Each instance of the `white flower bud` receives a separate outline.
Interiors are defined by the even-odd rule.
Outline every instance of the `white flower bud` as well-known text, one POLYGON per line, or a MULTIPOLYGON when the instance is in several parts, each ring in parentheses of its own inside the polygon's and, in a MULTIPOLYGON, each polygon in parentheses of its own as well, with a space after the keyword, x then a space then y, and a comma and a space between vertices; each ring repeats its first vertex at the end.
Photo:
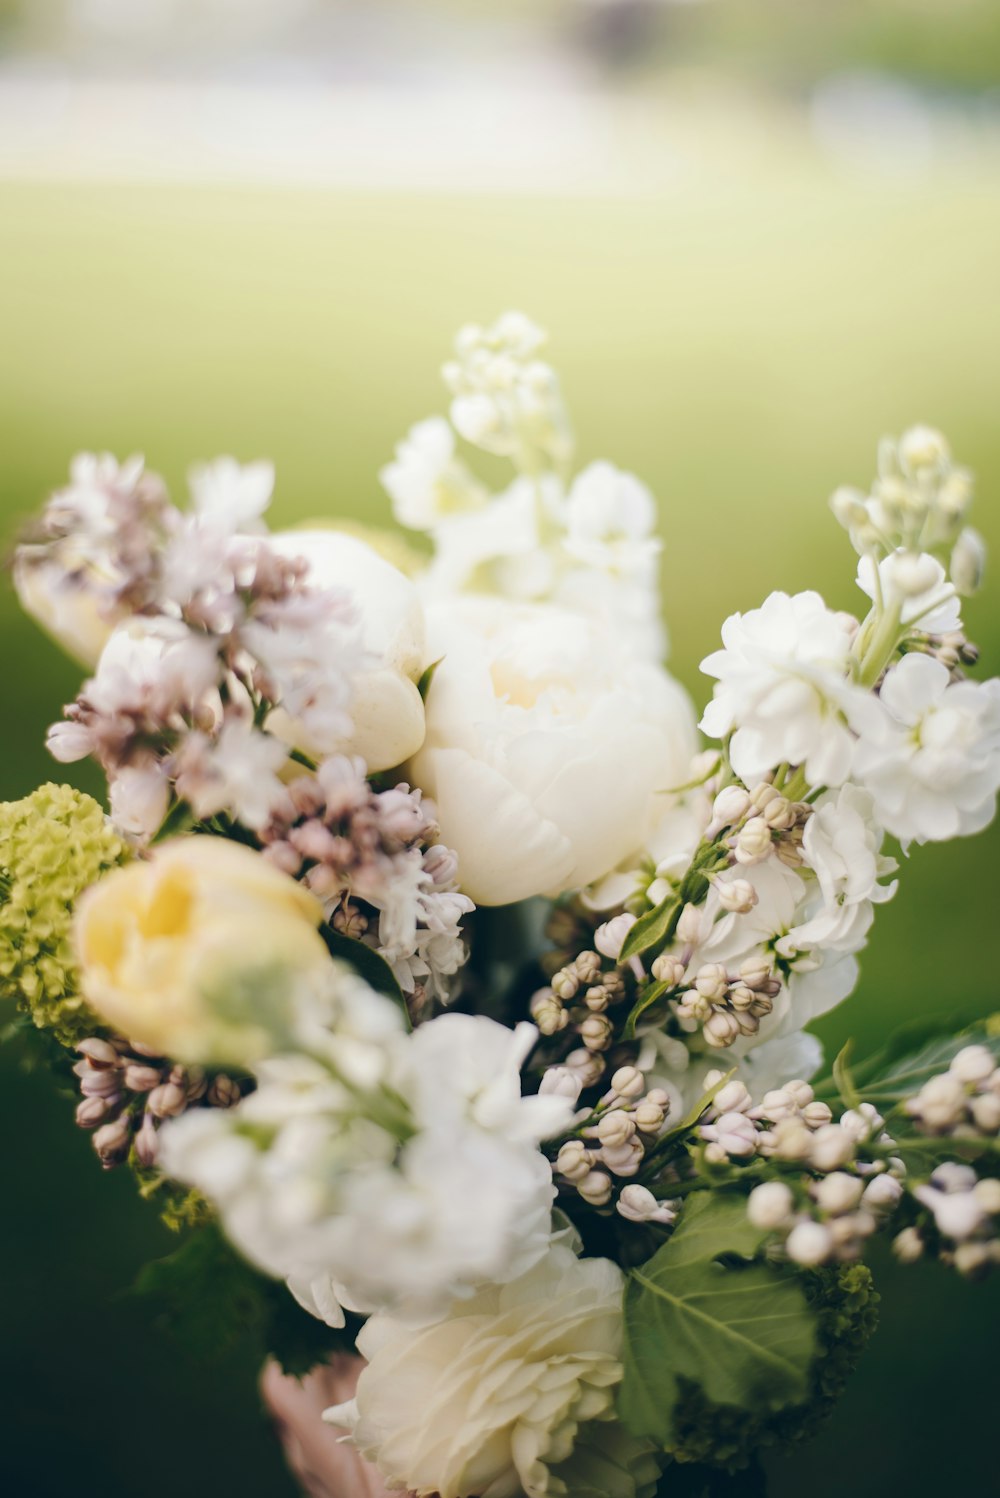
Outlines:
POLYGON ((651 969, 652 976, 656 981, 665 983, 672 987, 678 986, 684 978, 685 966, 675 954, 663 953, 653 961, 651 969))
POLYGON ((113 1109, 119 1105, 120 1097, 89 1096, 84 1098, 77 1106, 75 1114, 75 1121, 81 1128, 93 1128, 102 1122, 113 1109))
POLYGON ((763 816, 756 816, 746 822, 737 835, 734 846, 735 856, 738 863, 745 865, 751 865, 762 861, 770 855, 773 849, 771 829, 763 816))
POLYGON ((616 1070, 611 1079, 610 1089, 617 1097, 627 1099, 635 1099, 641 1097, 645 1091, 645 1077, 638 1067, 627 1065, 616 1070))
POLYGON ((695 975, 694 986, 702 996, 710 1001, 721 1001, 725 997, 728 986, 728 974, 724 965, 716 963, 712 963, 702 966, 695 975))
POLYGON ((537 991, 529 1000, 529 1012, 540 1033, 545 1036, 556 1034, 567 1026, 569 1018, 568 1014, 550 988, 544 988, 537 991))
POLYGON ((762 1183, 752 1190, 747 1201, 747 1214, 752 1225, 762 1230, 771 1231, 781 1229, 790 1222, 794 1203, 793 1193, 784 1182, 775 1180, 762 1183))
POLYGON ((871 1178, 865 1187, 862 1200, 866 1207, 877 1214, 892 1211, 902 1196, 903 1190, 901 1183, 892 1175, 884 1173, 871 1178))
POLYGON ((563 968, 554 974, 551 981, 551 990, 555 997, 563 1002, 569 1002, 576 996, 581 982, 575 971, 570 968, 563 968))
POLYGON ((177 1116, 186 1109, 187 1101, 185 1089, 173 1083, 165 1083, 154 1088, 149 1094, 146 1101, 147 1110, 153 1117, 164 1118, 177 1116))
POLYGON ((744 818, 751 806, 750 794, 741 786, 733 784, 726 787, 718 793, 714 801, 712 811, 712 821, 721 827, 736 824, 744 818))
POLYGON ((977 1183, 976 1172, 971 1166, 953 1161, 946 1161, 935 1168, 930 1177, 931 1186, 940 1192, 950 1193, 971 1191, 977 1183))
POLYGON ((581 1088, 588 1088, 599 1082, 604 1073, 605 1063, 601 1057, 583 1048, 579 1048, 570 1053, 565 1060, 565 1065, 574 1071, 581 1079, 581 1088))
POLYGON ((796 1117, 799 1111, 798 1106, 793 1096, 784 1087, 766 1092, 757 1110, 760 1116, 769 1119, 772 1123, 776 1123, 783 1119, 796 1117))
POLYGON ((871 1103, 861 1103, 858 1109, 848 1109, 839 1118, 839 1127, 850 1135, 855 1140, 860 1142, 873 1137, 884 1124, 884 1120, 871 1103))
POLYGON ((612 1041, 613 1027, 606 1015, 600 1014, 590 1014, 578 1027, 578 1032, 582 1041, 587 1048, 594 1051, 599 1051, 607 1049, 612 1041))
POLYGON ((738 1158, 747 1158, 756 1152, 758 1132, 753 1123, 745 1114, 738 1112, 721 1114, 713 1124, 705 1126, 702 1130, 702 1136, 718 1143, 726 1151, 727 1155, 738 1158))
POLYGON ((917 425, 905 431, 899 440, 897 451, 900 463, 905 471, 914 474, 924 469, 944 470, 950 464, 950 450, 946 439, 940 431, 925 425, 917 425))
POLYGON ((705 1042, 714 1049, 724 1049, 733 1044, 740 1034, 740 1027, 734 1015, 726 1011, 715 1010, 705 1022, 702 1031, 705 1042))
POLYGON ((969 1106, 976 1126, 983 1134, 994 1135, 1000 1132, 1000 1097, 992 1092, 976 1095, 970 1099, 969 1106))
POLYGON ((632 1140, 616 1145, 602 1145, 600 1156, 604 1164, 616 1175, 626 1177, 637 1173, 644 1160, 644 1153, 641 1143, 637 1140, 632 1140))
POLYGON ((810 1136, 811 1142, 809 1156, 814 1167, 821 1171, 833 1171, 853 1160, 857 1143, 850 1133, 837 1124, 831 1124, 823 1127, 810 1136))
POLYGON ((846 530, 854 530, 868 521, 868 510, 865 497, 859 490, 843 485, 835 491, 830 499, 830 508, 837 522, 846 530))
POLYGON ((602 966, 599 954, 591 950, 585 950, 578 954, 573 963, 575 971, 581 982, 589 986, 597 982, 601 974, 602 966))
POLYGON ((978 1180, 973 1190, 975 1197, 984 1212, 991 1216, 1000 1215, 1000 1179, 988 1177, 978 1180))
MULTIPOLYGON (((752 1105, 752 1098, 744 1083, 735 1078, 723 1086, 713 1099, 712 1105, 720 1114, 729 1113, 748 1113, 752 1105)), ((706 1087, 713 1085, 706 1077, 706 1087)))
POLYGON ((786 1240, 785 1248, 789 1258, 802 1265, 811 1267, 824 1263, 829 1256, 833 1247, 833 1238, 828 1228, 822 1224, 807 1219, 796 1224, 786 1240))
POLYGON ((799 1079, 793 1079, 783 1084, 783 1090, 800 1110, 804 1110, 813 1101, 814 1095, 813 1089, 806 1081, 799 1079))
POLYGON ((769 801, 763 811, 764 820, 773 831, 784 831, 790 829, 796 823, 797 815, 794 805, 781 795, 777 795, 769 801))
POLYGON ((961 595, 967 597, 974 595, 981 588, 986 562, 986 545, 979 533, 968 526, 960 534, 952 551, 949 568, 949 574, 956 591, 961 595))
POLYGON ((928 1129, 944 1132, 963 1121, 967 1111, 967 1095, 963 1085, 956 1076, 949 1072, 931 1078, 924 1085, 914 1099, 910 1100, 907 1110, 916 1114, 928 1129))
POLYGON ((932 1211, 938 1230, 945 1236, 956 1241, 961 1241, 974 1235, 985 1221, 986 1213, 972 1190, 944 1192, 928 1187, 918 1187, 912 1194, 932 1211))
POLYGON ((604 1206, 610 1198, 612 1189, 612 1183, 609 1175, 602 1170, 593 1170, 576 1183, 579 1195, 592 1206, 604 1206))
POLYGON ((950 1063, 949 1072, 963 1084, 974 1085, 987 1081, 993 1073, 995 1066, 994 1058, 988 1049, 981 1045, 971 1045, 960 1050, 950 1063))
POLYGON ((770 981, 772 977, 772 970, 769 962, 763 957, 752 957, 745 960, 741 965, 739 975, 742 982, 756 992, 762 990, 770 981))
POLYGON ((684 945, 697 945, 708 933, 704 908, 688 903, 682 909, 676 928, 676 940, 684 945))
POLYGON ((832 1111, 826 1103, 819 1101, 811 1101, 802 1110, 802 1120, 809 1129, 818 1129, 832 1122, 832 1111))
POLYGON ((555 1164, 556 1172, 572 1182, 579 1182, 589 1173, 593 1156, 581 1140, 568 1140, 560 1147, 555 1164))
POLYGON ((659 1205, 657 1199, 649 1189, 639 1184, 630 1184, 622 1189, 616 1204, 616 1210, 627 1220, 635 1222, 644 1222, 650 1219, 656 1211, 659 1205))
POLYGON ((597 1122, 596 1131, 602 1145, 617 1146, 627 1143, 634 1137, 636 1130, 635 1123, 628 1113, 620 1109, 614 1109, 604 1114, 597 1122))
POLYGON ((904 1264, 914 1263, 922 1257, 924 1252, 924 1243, 918 1230, 911 1226, 902 1230, 895 1238, 892 1245, 894 1254, 904 1264))
POLYGON ((663 1106, 646 1099, 638 1103, 633 1116, 637 1129, 644 1133, 653 1134, 659 1131, 665 1120, 666 1115, 663 1106))
POLYGON ((548 1068, 543 1075, 539 1087, 539 1094, 565 1098, 574 1103, 578 1100, 582 1087, 579 1075, 572 1069, 566 1066, 555 1065, 548 1068))
POLYGON ((833 1172, 811 1186, 810 1191, 817 1204, 824 1213, 834 1216, 853 1211, 861 1198, 865 1184, 857 1177, 839 1170, 833 1172))
POLYGON ((629 932, 636 921, 636 917, 627 913, 622 913, 599 926, 594 934, 594 943, 599 953, 616 962, 620 956, 622 947, 629 932))
POLYGON ((975 1277, 991 1267, 993 1260, 991 1245, 980 1242, 962 1242, 956 1247, 954 1255, 954 1265, 957 1271, 964 1276, 975 1277))
POLYGON ((940 568, 935 558, 926 553, 902 552, 896 554, 892 559, 891 575, 893 588, 903 597, 918 597, 934 588, 940 576, 940 568))
POLYGON ((725 911, 737 914, 746 914, 758 904, 758 895, 753 885, 746 879, 733 879, 731 880, 717 880, 714 885, 720 904, 725 911))

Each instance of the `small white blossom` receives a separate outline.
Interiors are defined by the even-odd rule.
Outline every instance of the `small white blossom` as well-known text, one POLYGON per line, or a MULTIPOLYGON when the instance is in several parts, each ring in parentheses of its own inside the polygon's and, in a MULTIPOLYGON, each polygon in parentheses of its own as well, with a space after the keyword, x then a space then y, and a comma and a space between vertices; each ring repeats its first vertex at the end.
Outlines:
POLYGON ((952 682, 946 666, 922 654, 908 654, 887 673, 880 692, 882 711, 873 732, 866 731, 858 748, 856 774, 872 793, 877 820, 902 841, 939 841, 978 832, 992 820, 1000 778, 1000 680, 952 682))
POLYGON ((566 551, 579 562, 595 569, 627 574, 644 568, 659 550, 659 541, 655 538, 656 506, 650 491, 637 477, 606 462, 596 462, 581 471, 572 484, 566 502, 566 551))
POLYGON ((392 501, 394 515, 400 524, 411 529, 433 531, 446 517, 481 508, 487 501, 486 492, 455 454, 455 438, 451 426, 442 418, 429 418, 413 426, 405 439, 397 446, 395 461, 383 468, 379 476, 392 501))
POLYGON ((778 944, 778 951, 785 956, 814 947, 855 953, 863 945, 875 914, 872 906, 886 902, 896 892, 897 884, 881 885, 879 880, 896 869, 895 861, 880 854, 883 833, 875 820, 873 800, 869 792, 851 783, 823 794, 805 825, 802 849, 806 864, 816 875, 818 889, 815 897, 806 896, 805 907, 791 931, 778 944))
POLYGON ((772 1180, 760 1184, 751 1191, 747 1201, 747 1215, 754 1226, 762 1230, 775 1231, 787 1226, 791 1221, 794 1203, 792 1192, 784 1182, 772 1180))
POLYGON ((931 555, 899 549, 884 558, 876 565, 872 555, 860 557, 857 575, 858 587, 874 601, 879 600, 885 609, 898 611, 902 630, 918 629, 925 633, 942 634, 961 630, 960 608, 955 586, 949 581, 943 565, 931 555))

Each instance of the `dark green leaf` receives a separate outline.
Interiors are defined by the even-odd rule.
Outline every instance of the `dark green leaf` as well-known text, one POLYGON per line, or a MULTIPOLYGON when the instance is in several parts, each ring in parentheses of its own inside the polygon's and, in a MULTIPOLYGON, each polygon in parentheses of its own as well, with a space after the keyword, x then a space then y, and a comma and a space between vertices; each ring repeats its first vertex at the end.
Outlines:
POLYGON ((394 1000, 408 1017, 405 999, 390 966, 380 954, 365 943, 335 931, 328 923, 324 923, 320 930, 333 957, 350 965, 372 988, 394 1000))
POLYGON ((684 1207, 677 1230, 651 1260, 628 1276, 625 1294, 625 1369, 620 1401, 621 1416, 632 1431, 670 1450, 676 1436, 675 1411, 682 1393, 682 1381, 697 1385, 713 1403, 745 1410, 775 1412, 804 1400, 817 1343, 816 1323, 796 1274, 759 1262, 725 1263, 719 1260, 753 1259, 767 1235, 749 1222, 743 1194, 697 1193, 684 1207))
POLYGON ((624 962, 656 945, 664 943, 672 934, 681 911, 681 901, 676 894, 671 893, 657 906, 638 919, 629 931, 622 948, 620 961, 624 962))
POLYGON ((426 667, 422 673, 417 683, 418 691, 422 700, 426 701, 430 688, 437 670, 441 663, 444 657, 441 657, 426 667))
POLYGON ((654 982, 641 993, 628 1016, 623 1029, 623 1039, 634 1039, 636 1025, 640 1017, 662 997, 668 991, 670 986, 664 982, 654 982))

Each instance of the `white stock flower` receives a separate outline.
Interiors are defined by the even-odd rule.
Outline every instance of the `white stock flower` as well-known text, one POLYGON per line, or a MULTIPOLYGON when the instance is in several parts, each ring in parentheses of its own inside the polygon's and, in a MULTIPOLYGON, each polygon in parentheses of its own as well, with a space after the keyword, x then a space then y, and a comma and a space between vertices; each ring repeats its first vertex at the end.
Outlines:
POLYGON ((268 727, 306 752, 358 754, 372 773, 397 766, 420 747, 424 732, 424 712, 417 683, 424 664, 424 616, 416 589, 407 577, 362 540, 330 529, 282 532, 271 537, 271 545, 285 558, 303 557, 308 563, 307 581, 313 586, 347 591, 358 613, 366 662, 348 661, 353 686, 349 712, 353 727, 334 744, 310 742, 310 734, 284 714, 273 714, 268 727))
POLYGON ((738 775, 751 787, 782 762, 803 766, 811 784, 839 785, 850 775, 855 740, 850 725, 865 711, 869 695, 848 682, 848 659, 853 639, 842 617, 829 610, 817 592, 805 592, 792 596, 776 591, 757 609, 728 617, 722 628, 723 648, 703 660, 701 670, 719 680, 700 726, 709 737, 722 738, 731 732, 730 759, 738 775))
POLYGON ((614 1419, 615 1390, 622 1377, 622 1272, 610 1259, 577 1259, 569 1248, 554 1245, 543 1260, 512 1284, 484 1289, 471 1299, 455 1303, 442 1319, 417 1326, 385 1314, 373 1317, 359 1334, 358 1349, 368 1362, 359 1380, 356 1400, 325 1412, 328 1422, 350 1428, 352 1443, 380 1468, 390 1487, 403 1487, 423 1498, 466 1498, 486 1494, 493 1498, 575 1498, 595 1490, 611 1498, 651 1498, 658 1474, 648 1444, 630 1438, 614 1419), (586 1471, 584 1449, 599 1471, 586 1471))
POLYGON ((877 725, 861 738, 855 772, 872 794, 877 820, 902 841, 940 841, 977 832, 992 820, 1000 778, 1000 679, 952 682, 946 666, 923 654, 908 654, 888 672, 879 691, 882 710, 877 725))
POLYGON ((455 457, 455 434, 446 420, 435 416, 415 424, 397 448, 395 460, 381 470, 379 477, 392 502, 394 516, 401 525, 411 529, 432 531, 448 516, 479 508, 486 503, 486 492, 463 463, 455 457))
POLYGON ((275 472, 272 462, 260 461, 243 465, 231 457, 224 456, 193 469, 188 477, 195 512, 200 519, 230 534, 264 529, 259 521, 270 503, 274 486, 275 472))
POLYGON ((931 555, 899 549, 879 561, 877 568, 873 557, 867 554, 860 557, 857 573, 857 585, 873 601, 880 600, 885 609, 898 610, 901 624, 905 628, 913 627, 927 633, 942 634, 961 630, 960 606, 955 587, 949 580, 942 564, 931 555))
POLYGON ((883 833, 875 818, 872 797, 864 788, 849 783, 834 791, 827 791, 816 803, 804 829, 803 854, 807 865, 816 875, 818 890, 812 898, 808 892, 803 917, 777 946, 785 956, 816 947, 852 952, 861 949, 874 916, 873 905, 886 902, 896 892, 897 882, 882 886, 878 880, 895 871, 896 861, 880 854, 883 833))
POLYGON ((686 693, 660 667, 623 659, 616 638, 580 616, 553 607, 516 605, 505 600, 466 598, 428 609, 430 659, 441 659, 427 698, 427 742, 411 764, 411 778, 435 800, 443 842, 458 854, 461 886, 479 904, 499 904, 584 886, 606 874, 642 842, 655 811, 656 792, 682 782, 694 748, 692 713, 686 693))
POLYGON ((508 312, 489 328, 469 324, 460 330, 455 341, 455 358, 444 365, 443 376, 454 397, 450 413, 455 429, 468 441, 488 452, 537 468, 538 460, 557 462, 565 460, 572 445, 555 370, 536 357, 547 336, 522 313, 508 312))
POLYGON ((579 561, 592 568, 629 572, 642 567, 659 552, 659 543, 654 534, 656 523, 656 506, 649 489, 634 475, 606 462, 595 462, 580 472, 571 486, 566 503, 566 550, 579 561))

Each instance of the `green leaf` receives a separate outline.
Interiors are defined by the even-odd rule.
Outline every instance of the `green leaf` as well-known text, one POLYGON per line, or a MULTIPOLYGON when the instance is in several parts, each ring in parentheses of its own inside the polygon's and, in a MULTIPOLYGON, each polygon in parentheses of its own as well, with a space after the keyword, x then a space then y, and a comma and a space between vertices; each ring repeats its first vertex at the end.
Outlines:
POLYGON ((424 669, 417 683, 417 688, 422 700, 426 702, 428 694, 436 672, 444 657, 440 657, 424 669))
MULTIPOLYGON (((987 1047, 1000 1063, 1000 1033, 992 1033, 989 1023, 982 1021, 957 1033, 952 1029, 943 1031, 935 1025, 924 1024, 903 1029, 891 1038, 884 1050, 853 1070, 852 1081, 855 1094, 860 1101, 868 1101, 880 1107, 891 1107, 917 1092, 930 1077, 946 1071, 953 1057, 966 1046, 977 1044, 987 1047)), ((817 1085, 817 1096, 828 1097, 839 1088, 836 1066, 833 1079, 817 1085)))
POLYGON ((640 995, 628 1016, 623 1029, 623 1039, 634 1039, 636 1026, 640 1017, 662 997, 671 988, 666 982, 654 982, 640 995))
POLYGON ((838 1054, 833 1064, 833 1078, 840 1096, 848 1108, 857 1108, 862 1100, 855 1085, 849 1065, 854 1043, 850 1037, 838 1054))
POLYGON ((677 894, 671 893, 658 905, 637 920, 630 930, 623 944, 619 960, 623 963, 630 958, 666 941, 673 932, 681 910, 681 902, 677 894))
POLYGON ((684 1207, 677 1230, 650 1260, 628 1276, 625 1294, 625 1368, 619 1412, 633 1434, 650 1438, 669 1451, 676 1438, 675 1412, 685 1384, 696 1384, 714 1404, 752 1411, 777 1411, 804 1400, 817 1344, 816 1323, 796 1274, 761 1263, 723 1264, 720 1260, 753 1259, 768 1234, 749 1223, 743 1194, 697 1193, 684 1207))
POLYGON ((367 944, 336 931, 327 922, 321 928, 321 933, 332 956, 352 966, 365 981, 378 992, 384 994, 398 1004, 409 1022, 408 1012, 404 996, 390 966, 380 954, 367 944))

